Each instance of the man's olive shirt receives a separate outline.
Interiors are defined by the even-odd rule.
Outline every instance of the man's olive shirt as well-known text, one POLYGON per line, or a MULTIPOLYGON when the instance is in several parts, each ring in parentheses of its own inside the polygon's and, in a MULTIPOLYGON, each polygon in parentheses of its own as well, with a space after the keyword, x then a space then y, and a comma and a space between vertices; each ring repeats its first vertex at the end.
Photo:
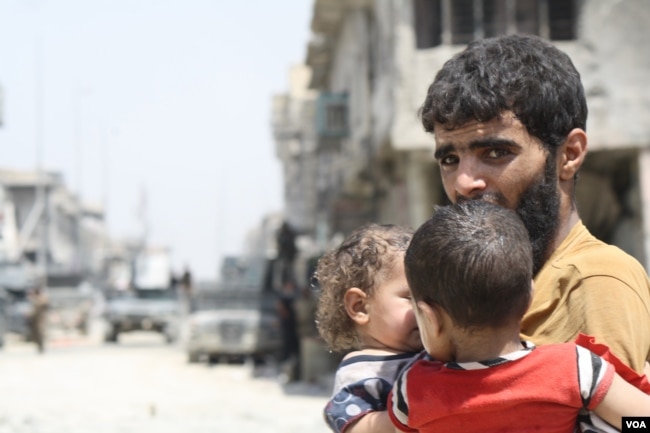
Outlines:
POLYGON ((595 337, 596 341, 607 345, 620 359, 638 372, 642 372, 646 360, 650 359, 650 281, 645 270, 636 259, 614 246, 606 244, 592 236, 580 220, 536 276, 532 303, 522 322, 522 338, 532 341, 538 345, 573 341, 580 332, 595 337))

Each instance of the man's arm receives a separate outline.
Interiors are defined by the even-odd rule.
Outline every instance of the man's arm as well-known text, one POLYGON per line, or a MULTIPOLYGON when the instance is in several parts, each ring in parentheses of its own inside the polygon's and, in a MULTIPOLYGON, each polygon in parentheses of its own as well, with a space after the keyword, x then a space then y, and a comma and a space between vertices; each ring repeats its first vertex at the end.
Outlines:
POLYGON ((594 410, 595 413, 610 424, 620 430, 622 429, 622 416, 650 417, 650 395, 646 395, 640 390, 627 382, 617 374, 615 374, 610 387, 600 404, 594 410))
POLYGON ((387 411, 377 411, 368 413, 352 424, 343 433, 395 433, 396 429, 390 419, 387 411))
MULTIPOLYGON (((572 307, 572 314, 576 317, 582 313, 582 327, 581 332, 595 337, 597 342, 607 345, 613 353, 626 364, 642 375, 647 363, 647 357, 650 350, 650 313, 648 309, 648 299, 637 293, 638 288, 633 288, 624 282, 614 277, 604 276, 595 276, 583 280, 581 291, 583 300, 572 307)), ((574 301, 573 297, 569 297, 569 301, 574 301)))

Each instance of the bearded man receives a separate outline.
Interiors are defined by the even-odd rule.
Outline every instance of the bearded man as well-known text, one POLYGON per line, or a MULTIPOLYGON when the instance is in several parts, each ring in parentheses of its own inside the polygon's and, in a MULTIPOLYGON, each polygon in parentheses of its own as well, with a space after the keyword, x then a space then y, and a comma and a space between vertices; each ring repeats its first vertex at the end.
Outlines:
POLYGON ((472 199, 482 199, 516 210, 527 228, 534 250, 535 291, 531 305, 522 322, 522 338, 541 344, 573 341, 580 332, 595 337, 598 342, 606 344, 620 359, 638 372, 642 372, 650 355, 650 282, 644 269, 638 261, 618 248, 604 243, 592 236, 581 221, 575 202, 575 185, 578 173, 587 153, 587 105, 580 75, 567 55, 541 38, 527 35, 510 35, 476 41, 445 63, 430 86, 420 113, 425 130, 433 134, 436 142, 435 156, 440 166, 443 185, 448 198, 454 203, 472 199))

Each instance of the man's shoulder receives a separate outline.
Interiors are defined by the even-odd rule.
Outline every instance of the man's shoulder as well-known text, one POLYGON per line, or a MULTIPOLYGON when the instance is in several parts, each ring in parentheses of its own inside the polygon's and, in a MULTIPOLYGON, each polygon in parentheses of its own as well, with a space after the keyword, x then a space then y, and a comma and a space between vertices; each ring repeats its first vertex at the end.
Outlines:
POLYGON ((601 268, 604 266, 613 268, 621 264, 642 270, 642 266, 638 260, 617 246, 609 244, 594 238, 596 242, 591 242, 572 255, 571 261, 584 266, 591 266, 601 268))
POLYGON ((613 288, 614 286, 631 288, 646 300, 650 294, 650 282, 646 271, 638 260, 615 245, 608 244, 595 237, 580 223, 572 231, 535 277, 535 284, 541 287, 545 286, 562 287, 591 285, 598 284, 613 288))
MULTIPOLYGON (((616 246, 607 244, 593 237, 585 242, 582 242, 560 256, 552 258, 535 277, 535 286, 540 287, 557 287, 562 291, 577 287, 586 288, 603 288, 613 295, 620 296, 635 293, 634 299, 641 299, 650 309, 650 280, 646 271, 639 261, 616 246)), ((583 290, 579 293, 599 293, 591 290, 587 291, 583 290)))
POLYGON ((551 268, 560 269, 567 268, 576 270, 584 277, 592 275, 603 275, 620 276, 633 274, 647 280, 647 273, 641 264, 636 258, 614 245, 608 244, 598 239, 592 235, 585 229, 585 233, 573 242, 559 255, 550 259, 551 268))

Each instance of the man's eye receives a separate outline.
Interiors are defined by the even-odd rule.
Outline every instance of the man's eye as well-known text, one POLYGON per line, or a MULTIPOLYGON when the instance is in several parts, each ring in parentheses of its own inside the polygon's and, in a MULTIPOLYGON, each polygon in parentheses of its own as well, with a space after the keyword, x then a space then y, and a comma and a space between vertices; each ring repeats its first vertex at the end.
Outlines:
POLYGON ((450 165, 457 164, 458 162, 458 158, 454 155, 446 155, 440 159, 440 164, 443 165, 450 165))
POLYGON ((499 158, 507 155, 509 154, 508 150, 495 148, 496 149, 490 149, 486 154, 488 158, 499 158))

